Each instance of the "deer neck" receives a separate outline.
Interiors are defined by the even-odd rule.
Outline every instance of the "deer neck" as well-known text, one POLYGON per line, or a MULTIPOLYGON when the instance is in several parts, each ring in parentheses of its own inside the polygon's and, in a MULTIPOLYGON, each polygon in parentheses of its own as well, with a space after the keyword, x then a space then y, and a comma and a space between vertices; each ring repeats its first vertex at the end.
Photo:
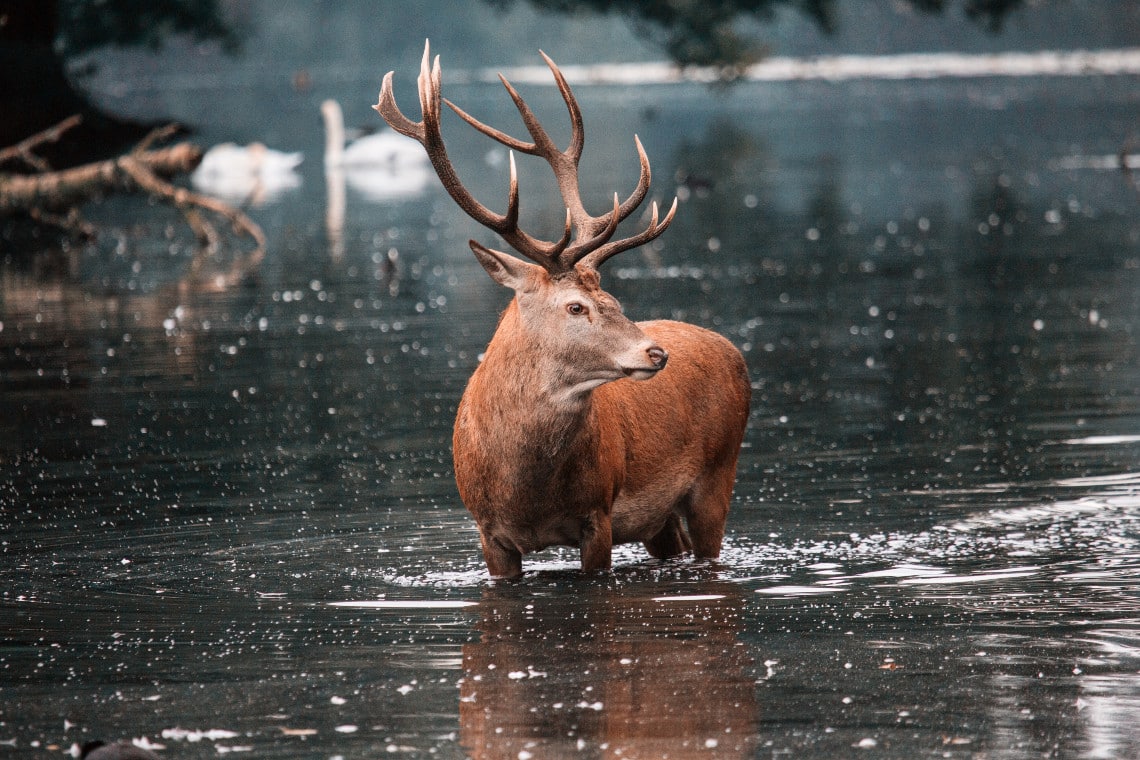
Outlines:
POLYGON ((550 457, 566 449, 598 426, 591 391, 598 383, 566 381, 571 372, 542 344, 541 336, 537 336, 523 324, 517 303, 513 299, 488 346, 482 363, 473 377, 469 391, 474 412, 482 424, 490 425, 515 437, 520 448, 536 447, 538 456, 550 457))

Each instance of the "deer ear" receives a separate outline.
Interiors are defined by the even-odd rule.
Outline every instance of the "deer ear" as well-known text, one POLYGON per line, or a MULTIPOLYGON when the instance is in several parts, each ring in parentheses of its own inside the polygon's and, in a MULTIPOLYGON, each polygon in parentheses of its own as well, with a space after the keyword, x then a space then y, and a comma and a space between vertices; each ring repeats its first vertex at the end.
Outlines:
POLYGON ((488 248, 471 239, 469 244, 477 259, 492 279, 504 286, 516 291, 526 290, 534 286, 536 272, 542 271, 542 268, 506 253, 488 248))

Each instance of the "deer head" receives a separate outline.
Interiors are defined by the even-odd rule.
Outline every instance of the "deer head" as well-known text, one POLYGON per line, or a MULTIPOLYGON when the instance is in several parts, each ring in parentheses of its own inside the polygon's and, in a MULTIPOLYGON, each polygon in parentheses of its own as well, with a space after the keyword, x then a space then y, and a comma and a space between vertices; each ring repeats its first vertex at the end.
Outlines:
POLYGON ((480 122, 441 96, 441 71, 438 55, 432 63, 429 44, 425 46, 418 82, 422 121, 410 121, 396 105, 392 84, 394 71, 385 75, 376 109, 393 129, 422 143, 446 191, 468 215, 497 234, 530 262, 504 252, 488 248, 472 240, 469 245, 482 266, 495 281, 514 290, 522 327, 542 356, 564 367, 569 385, 585 389, 624 377, 647 379, 665 366, 668 355, 623 314, 619 302, 601 288, 597 268, 612 256, 653 240, 669 226, 678 207, 676 198, 664 219, 660 221, 656 202, 652 204, 649 225, 637 235, 613 240, 617 227, 638 208, 648 193, 651 175, 649 161, 638 137, 634 138, 641 166, 638 185, 623 203, 615 192, 611 212, 598 216, 588 214, 579 195, 578 167, 584 144, 583 122, 579 106, 558 66, 541 51, 566 104, 572 122, 572 135, 567 149, 559 150, 512 84, 499 75, 533 140, 527 143, 480 122), (441 103, 445 103, 470 126, 509 148, 510 175, 507 211, 501 215, 485 207, 463 186, 447 154, 440 130, 441 103), (543 158, 552 169, 566 207, 564 230, 560 240, 544 242, 519 228, 519 191, 514 151, 543 158))

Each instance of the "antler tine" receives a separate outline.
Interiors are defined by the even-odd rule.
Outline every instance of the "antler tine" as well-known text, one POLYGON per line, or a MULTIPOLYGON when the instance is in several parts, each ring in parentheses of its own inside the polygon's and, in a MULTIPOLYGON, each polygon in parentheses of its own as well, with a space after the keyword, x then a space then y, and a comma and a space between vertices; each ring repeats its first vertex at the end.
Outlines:
POLYGON ((614 233, 620 223, 625 217, 621 213, 621 207, 617 193, 614 193, 613 202, 613 211, 604 218, 608 221, 602 230, 586 240, 577 242, 564 251, 561 256, 566 262, 568 266, 572 266, 588 254, 607 242, 614 233))
POLYGON ((515 105, 528 131, 534 139, 534 153, 546 157, 552 157, 561 153, 557 148, 533 112, 522 97, 504 76, 500 74, 500 79, 515 105))
POLYGON ((544 51, 538 51, 550 69, 571 117, 572 131, 571 142, 564 153, 576 163, 581 156, 584 144, 584 128, 582 116, 577 102, 563 74, 553 60, 544 51))
POLYGON ((537 118, 513 85, 500 73, 499 78, 514 103, 535 142, 529 143, 517 139, 474 118, 452 102, 444 98, 445 103, 471 126, 482 133, 511 148, 530 155, 546 156, 561 153, 576 164, 581 155, 584 143, 582 117, 577 103, 563 75, 553 60, 540 50, 540 54, 550 68, 570 114, 573 130, 570 145, 565 151, 559 151, 537 118))
MULTIPOLYGON (((585 210, 578 187, 578 164, 584 143, 581 112, 566 80, 552 59, 540 51, 551 70, 568 110, 572 125, 572 136, 567 150, 559 150, 525 100, 505 76, 498 75, 514 104, 534 142, 525 142, 481 122, 450 101, 444 101, 455 113, 476 130, 510 148, 529 155, 535 155, 547 161, 554 173, 562 196, 580 236, 596 238, 600 229, 605 229, 609 222, 608 215, 594 217, 585 210)), ((564 266, 572 266, 572 260, 564 266)))
POLYGON ((648 192, 651 181, 651 169, 648 157, 638 136, 635 133, 634 138, 638 154, 640 167, 639 181, 636 187, 621 207, 622 219, 626 218, 642 203, 648 192))
POLYGON ((394 130, 421 142, 446 191, 470 217, 494 231, 520 253, 533 260, 555 275, 570 270, 580 264, 594 269, 613 255, 653 240, 669 226, 677 209, 676 199, 666 218, 659 223, 656 203, 649 226, 638 235, 611 242, 617 227, 639 207, 647 195, 652 177, 649 161, 639 137, 634 136, 640 167, 638 184, 623 203, 615 193, 612 212, 592 217, 582 205, 577 167, 584 147, 584 128, 580 108, 562 72, 550 57, 539 51, 550 69, 569 112, 573 134, 566 150, 559 150, 520 94, 503 75, 499 75, 534 142, 520 140, 481 122, 441 96, 441 70, 439 58, 431 59, 429 46, 426 42, 417 83, 423 121, 415 122, 405 116, 396 105, 393 88, 393 71, 385 75, 376 109, 394 130), (446 103, 466 124, 511 149, 507 213, 499 215, 482 205, 462 184, 447 154, 440 129, 441 103, 446 103), (534 238, 519 227, 519 191, 514 151, 543 158, 552 168, 567 210, 563 235, 552 243, 534 238))
MULTIPOLYGON (((571 259, 568 263, 572 265, 585 258, 609 240, 620 222, 630 216, 643 201, 648 192, 651 180, 651 170, 648 157, 638 136, 634 136, 640 164, 640 174, 638 184, 627 199, 619 205, 615 193, 614 208, 611 214, 607 216, 607 223, 604 229, 588 240, 577 244, 563 254, 564 258, 571 259)), ((620 248, 615 247, 625 241, 615 241, 613 249, 607 248, 606 255, 597 259, 595 266, 616 253, 641 244, 651 239, 651 237, 620 248)), ((671 221, 672 212, 668 219, 657 233, 663 232, 666 225, 671 221)), ((656 211, 654 211, 654 224, 656 221, 656 211)))
POLYGON ((536 152, 536 145, 519 140, 495 128, 481 122, 473 117, 445 97, 442 101, 467 123, 478 131, 505 145, 509 148, 533 156, 536 152))
MULTIPOLYGON (((432 164, 445 188, 460 207, 479 222, 500 233, 508 228, 510 212, 506 215, 496 214, 478 202, 462 185, 447 155, 440 131, 440 108, 441 69, 438 56, 431 65, 430 44, 426 42, 417 83, 422 116, 422 121, 415 122, 405 116, 396 105, 393 84, 394 72, 390 72, 384 77, 378 103, 373 107, 393 129, 420 142, 424 147, 432 164)), ((517 198, 517 181, 513 181, 511 195, 517 198)))
POLYGON ((417 80, 417 86, 425 127, 430 123, 438 125, 439 115, 438 104, 441 86, 441 70, 438 54, 434 61, 434 66, 428 67, 431 62, 430 55, 430 46, 426 43, 417 80))
POLYGON ((666 217, 658 224, 658 207, 656 202, 652 202, 651 213, 651 219, 647 228, 635 236, 611 242, 584 256, 581 260, 581 265, 595 270, 603 263, 614 255, 649 242, 661 235, 672 222, 678 207, 678 199, 675 198, 666 217))
POLYGON ((561 259, 562 254, 570 243, 572 232, 572 217, 571 210, 567 207, 563 236, 550 250, 550 256, 561 259))
POLYGON ((509 176, 508 209, 504 219, 504 223, 508 230, 514 229, 517 230, 517 225, 519 213, 519 190, 516 165, 514 157, 513 151, 508 151, 509 165, 509 176))
POLYGON ((392 83, 395 71, 390 71, 384 76, 378 102, 373 107, 393 129, 422 143, 424 139, 422 122, 415 122, 405 116, 398 107, 394 99, 392 83))
MULTIPOLYGON (((440 128, 441 104, 441 68, 438 55, 432 62, 430 55, 430 43, 426 42, 417 83, 423 121, 414 122, 401 112, 395 101, 393 83, 394 71, 385 75, 378 102, 374 107, 393 129, 420 142, 423 146, 442 184, 457 205, 476 221, 496 232, 518 251, 552 272, 563 271, 564 267, 558 257, 569 242, 569 231, 558 242, 550 243, 534 238, 518 227, 519 207, 518 177, 512 152, 510 159, 510 178, 507 213, 500 215, 485 207, 464 187, 447 154, 440 128)), ((527 152, 532 152, 534 148, 524 143, 517 145, 506 143, 527 152)), ((469 124, 474 121, 449 103, 469 124)), ((480 130, 485 132, 491 128, 487 127, 480 130)))

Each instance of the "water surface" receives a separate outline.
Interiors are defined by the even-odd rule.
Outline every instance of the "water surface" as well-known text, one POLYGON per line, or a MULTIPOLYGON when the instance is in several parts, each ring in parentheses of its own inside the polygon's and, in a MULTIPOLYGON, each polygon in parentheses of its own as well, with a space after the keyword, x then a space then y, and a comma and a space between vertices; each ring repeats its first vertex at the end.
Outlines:
MULTIPOLYGON (((466 252, 467 237, 494 242, 461 216, 437 186, 380 200, 348 181, 344 219, 329 230, 316 94, 282 100, 278 148, 305 151, 299 186, 250 211, 271 239, 265 261, 249 266, 238 243, 203 258, 171 212, 134 199, 113 199, 86 213, 106 230, 97 243, 4 262, 0 296, 0 755, 56 754, 93 737, 139 737, 174 758, 243 751, 279 757, 403 755, 413 757, 1132 757, 1140 746, 1140 363, 1140 230, 1135 179, 1095 158, 1115 155, 1135 119, 1135 77, 741 83, 727 92, 693 84, 579 87, 588 132, 585 195, 603 200, 637 178, 631 134, 638 131, 654 162, 656 198, 682 197, 677 223, 656 245, 609 262, 605 282, 634 318, 676 317, 718 329, 745 352, 755 393, 724 554, 717 563, 651 562, 638 546, 618 549, 612 576, 582 577, 572 551, 531 556, 521 582, 492 584, 452 479, 449 435, 457 401, 507 299, 466 252)), ((505 198, 505 156, 454 126, 455 161, 489 205, 505 198)), ((551 235, 562 217, 542 167, 524 166, 524 225, 551 235)), ((502 91, 475 82, 447 93, 494 123, 512 124, 502 91)), ((563 116, 552 88, 527 91, 552 125, 563 116)), ((201 140, 226 139, 224 125, 204 124, 201 140)))

